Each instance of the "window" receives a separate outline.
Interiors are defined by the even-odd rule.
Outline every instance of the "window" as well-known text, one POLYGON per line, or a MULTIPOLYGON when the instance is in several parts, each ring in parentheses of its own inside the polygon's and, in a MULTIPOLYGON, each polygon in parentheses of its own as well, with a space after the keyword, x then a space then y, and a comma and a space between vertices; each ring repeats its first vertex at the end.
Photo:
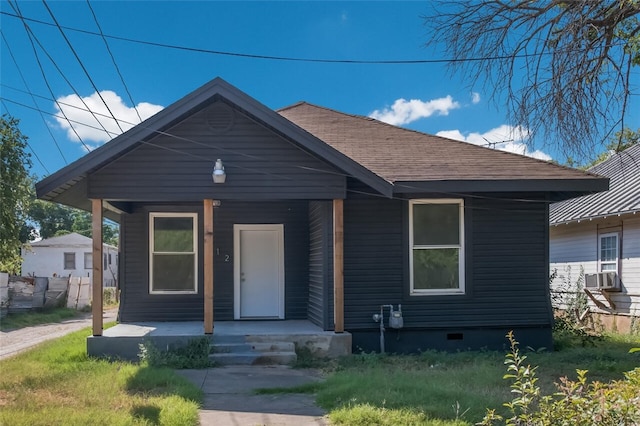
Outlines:
POLYGON ((197 213, 150 213, 150 293, 197 293, 197 213))
POLYGON ((463 200, 453 199, 443 199, 441 200, 412 200, 409 205, 410 239, 410 290, 412 295, 445 294, 459 294, 464 293, 464 226, 464 209, 463 200))
POLYGON ((602 272, 618 272, 619 233, 608 233, 599 235, 599 270, 602 272))
POLYGON ((74 270, 75 268, 75 253, 70 253, 66 252, 68 253, 64 253, 64 269, 67 270, 74 270))
POLYGON ((93 265, 92 253, 88 252, 85 252, 84 255, 84 269, 91 269, 93 268, 92 264, 93 265))

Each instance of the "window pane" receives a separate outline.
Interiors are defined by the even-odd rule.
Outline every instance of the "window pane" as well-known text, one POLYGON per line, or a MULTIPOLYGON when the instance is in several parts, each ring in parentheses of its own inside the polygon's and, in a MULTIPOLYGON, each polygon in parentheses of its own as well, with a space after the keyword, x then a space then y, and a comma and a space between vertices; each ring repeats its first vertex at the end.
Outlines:
POLYGON ((193 218, 189 217, 156 217, 154 220, 154 252, 193 252, 193 218))
POLYGON ((75 269, 75 253, 64 253, 64 269, 71 270, 75 269))
POLYGON ((456 245, 460 243, 459 238, 459 204, 413 204, 413 245, 456 245))
POLYGON ((415 290, 436 289, 451 289, 459 288, 459 249, 455 248, 449 248, 445 249, 413 249, 413 265, 414 281, 413 286, 415 290))
POLYGON ((195 291, 194 278, 194 265, 195 255, 191 254, 174 254, 168 255, 154 254, 153 259, 153 291, 195 291))
POLYGON ((603 237, 600 239, 601 245, 600 256, 600 260, 604 262, 617 260, 617 236, 609 236, 607 237, 603 237))
POLYGON ((84 268, 87 269, 92 269, 92 253, 84 253, 84 268))
POLYGON ((601 271, 616 271, 617 269, 616 264, 614 263, 608 263, 606 264, 601 264, 601 271))

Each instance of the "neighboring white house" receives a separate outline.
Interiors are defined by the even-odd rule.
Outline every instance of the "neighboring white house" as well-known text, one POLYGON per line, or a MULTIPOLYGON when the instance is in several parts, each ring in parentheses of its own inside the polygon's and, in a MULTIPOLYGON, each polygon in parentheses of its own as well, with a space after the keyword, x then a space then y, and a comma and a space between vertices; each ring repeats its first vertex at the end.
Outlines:
MULTIPOLYGON (((550 205, 550 270, 558 272, 552 284, 552 289, 561 289, 571 275, 571 281, 575 282, 582 267, 587 277, 585 284, 588 290, 598 302, 589 299, 590 310, 597 313, 614 315, 614 319, 621 317, 636 317, 640 316, 640 144, 637 144, 593 167, 588 171, 610 178, 610 187, 608 191, 576 198, 550 205), (618 288, 603 289, 610 285, 618 288)), ((630 318, 622 319, 624 323, 631 324, 630 318)))
MULTIPOLYGON (((71 275, 78 277, 92 277, 93 266, 92 257, 92 239, 77 233, 72 233, 61 236, 54 237, 34 242, 22 249, 22 276, 31 276, 50 277, 55 276, 62 277, 71 275)), ((102 262, 104 287, 115 286, 118 275, 118 248, 103 243, 103 258, 102 262)))

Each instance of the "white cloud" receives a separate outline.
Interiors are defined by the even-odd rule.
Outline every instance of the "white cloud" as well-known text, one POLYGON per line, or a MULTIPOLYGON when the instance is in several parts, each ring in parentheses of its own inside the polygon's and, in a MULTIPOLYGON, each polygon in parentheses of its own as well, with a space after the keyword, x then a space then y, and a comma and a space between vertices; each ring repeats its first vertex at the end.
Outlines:
POLYGON ((528 156, 539 159, 548 161, 553 158, 542 151, 538 150, 531 151, 527 145, 526 142, 529 137, 529 132, 526 128, 519 126, 502 125, 483 133, 472 132, 465 135, 458 130, 453 130, 439 131, 436 135, 448 138, 462 141, 478 145, 486 146, 501 150, 528 156))
POLYGON ((99 96, 97 92, 89 96, 81 98, 75 94, 61 97, 57 99, 56 108, 57 112, 56 121, 67 133, 69 139, 79 142, 78 136, 86 143, 90 141, 97 145, 101 144, 113 138, 123 132, 133 127, 140 122, 136 108, 143 121, 161 110, 163 106, 143 102, 139 103, 135 108, 127 106, 115 92, 106 90, 101 91, 99 96), (118 120, 120 128, 111 116, 111 112, 118 120), (109 108, 108 110, 100 97, 104 99, 109 108), (62 113, 70 120, 65 119, 62 113), (90 111, 94 112, 94 116, 90 111))
POLYGON ((480 94, 477 92, 472 92, 471 96, 473 105, 474 104, 476 104, 480 102, 481 98, 480 94))
POLYGON ((369 117, 394 125, 400 125, 407 124, 422 118, 426 118, 435 114, 440 115, 448 115, 449 111, 455 109, 460 108, 460 104, 448 96, 428 101, 422 101, 418 99, 413 99, 408 101, 402 98, 396 100, 390 108, 385 108, 381 110, 376 110, 369 114, 369 117))

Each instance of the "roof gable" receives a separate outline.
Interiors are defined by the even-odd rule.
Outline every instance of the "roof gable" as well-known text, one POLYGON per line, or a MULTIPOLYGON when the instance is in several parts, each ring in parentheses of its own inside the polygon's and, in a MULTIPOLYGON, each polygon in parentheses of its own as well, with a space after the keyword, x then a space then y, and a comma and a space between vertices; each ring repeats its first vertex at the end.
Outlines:
POLYGON ((29 244, 32 246, 37 247, 62 246, 70 246, 74 245, 87 246, 92 246, 92 239, 83 235, 73 232, 68 234, 52 237, 35 242, 29 244))
POLYGON ((86 197, 86 188, 81 187, 89 173, 100 168, 139 145, 143 141, 153 137, 178 123, 212 102, 221 98, 272 130, 341 170, 363 181, 384 195, 390 195, 392 190, 391 185, 355 161, 299 127, 220 78, 216 78, 169 106, 145 121, 37 183, 36 188, 37 196, 42 199, 60 202, 77 207, 88 209, 88 201, 86 197))
POLYGON ((589 169, 590 172, 599 174, 610 178, 610 187, 608 191, 592 194, 553 204, 550 208, 550 223, 556 225, 586 219, 640 212, 640 144, 636 144, 619 153, 613 155, 603 162, 589 169))

